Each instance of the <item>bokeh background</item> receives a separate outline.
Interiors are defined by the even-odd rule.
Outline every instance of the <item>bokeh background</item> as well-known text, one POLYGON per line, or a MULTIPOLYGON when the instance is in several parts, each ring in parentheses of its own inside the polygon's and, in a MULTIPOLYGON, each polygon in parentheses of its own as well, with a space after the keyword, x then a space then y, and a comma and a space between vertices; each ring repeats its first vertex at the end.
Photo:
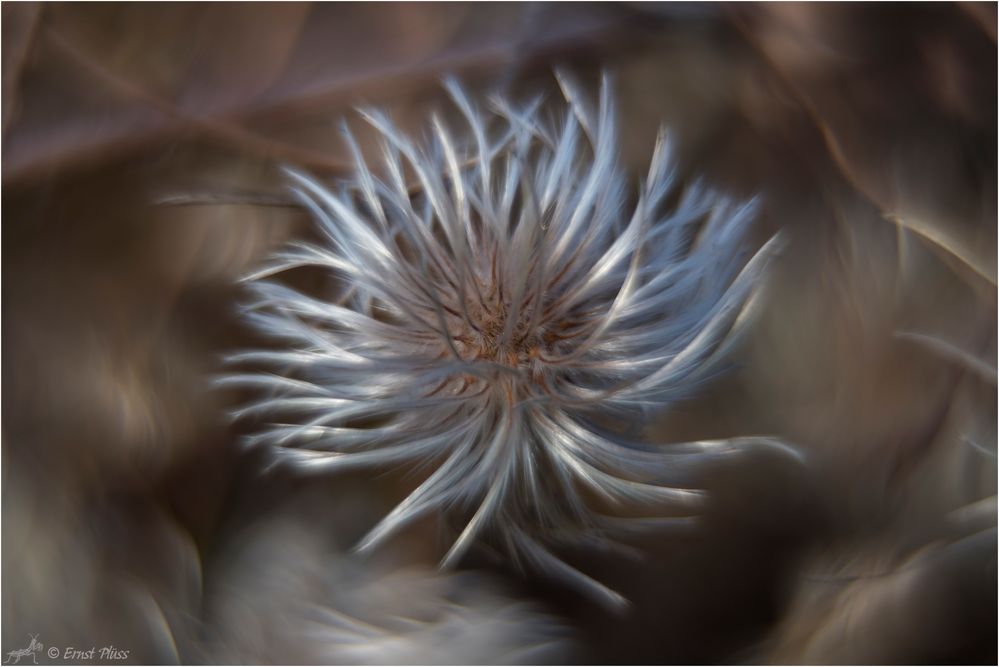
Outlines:
POLYGON ((28 647, 32 634, 47 649, 114 647, 141 663, 996 663, 996 408, 996 4, 700 4, 4 3, 2 7, 2 652, 28 647), (471 91, 557 95, 551 67, 564 65, 592 84, 602 68, 612 72, 619 105, 622 161, 640 177, 660 124, 678 141, 681 170, 737 197, 762 196, 758 240, 784 229, 788 244, 769 275, 765 309, 734 353, 733 370, 696 397, 658 416, 648 435, 660 443, 761 433, 781 436, 806 453, 806 466, 758 453, 709 470, 701 481, 714 500, 697 529, 634 539, 633 552, 566 551, 565 559, 631 598, 629 612, 618 616, 557 585, 476 552, 454 573, 437 572, 446 527, 429 518, 368 559, 349 553, 356 540, 405 495, 413 480, 396 470, 302 479, 281 471, 264 473, 260 455, 239 446, 245 427, 226 418, 238 397, 209 386, 223 353, 250 340, 237 315, 238 278, 310 225, 286 194, 279 166, 292 163, 329 179, 348 174, 350 159, 336 126, 358 104, 382 106, 414 133, 444 101, 439 78, 454 73, 471 91))

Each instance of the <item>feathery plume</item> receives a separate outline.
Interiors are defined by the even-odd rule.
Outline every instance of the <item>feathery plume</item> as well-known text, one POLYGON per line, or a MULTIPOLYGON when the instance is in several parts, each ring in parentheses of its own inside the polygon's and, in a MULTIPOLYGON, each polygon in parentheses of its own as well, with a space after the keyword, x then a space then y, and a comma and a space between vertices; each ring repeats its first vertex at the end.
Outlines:
POLYGON ((617 157, 616 119, 606 75, 594 110, 568 76, 557 75, 567 103, 558 122, 543 123, 539 98, 522 107, 494 97, 487 115, 452 81, 445 85, 468 126, 468 142, 459 142, 435 115, 432 140, 420 146, 399 132, 382 112, 360 112, 381 136, 382 170, 371 169, 346 125, 343 132, 357 164, 355 180, 335 192, 305 173, 289 170, 294 192, 319 225, 324 245, 295 243, 246 280, 254 296, 245 313, 249 323, 287 347, 236 353, 230 361, 274 370, 230 374, 223 382, 260 388, 264 397, 236 412, 275 422, 250 440, 272 446, 277 456, 307 470, 330 472, 359 467, 434 466, 431 474, 366 536, 358 549, 370 549, 418 517, 437 511, 461 518, 464 526, 442 562, 454 565, 479 538, 546 573, 569 580, 614 605, 625 603, 620 595, 559 560, 545 544, 622 529, 655 527, 689 520, 614 517, 604 510, 650 505, 696 511, 703 494, 687 487, 691 467, 754 442, 784 447, 774 439, 750 438, 655 447, 642 441, 636 423, 684 396, 713 374, 755 301, 759 279, 779 240, 775 237, 754 254, 746 252, 744 233, 754 217, 755 202, 734 202, 697 184, 680 188, 667 135, 660 132, 646 179, 633 199, 617 157), (340 280, 335 297, 316 298, 267 278, 305 266, 322 268, 340 280))

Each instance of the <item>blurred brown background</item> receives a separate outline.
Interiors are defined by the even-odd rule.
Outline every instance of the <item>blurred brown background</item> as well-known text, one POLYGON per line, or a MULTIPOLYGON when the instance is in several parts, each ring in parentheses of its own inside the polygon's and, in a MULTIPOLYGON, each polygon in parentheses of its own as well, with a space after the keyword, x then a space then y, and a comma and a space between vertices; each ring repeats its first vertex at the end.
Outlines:
POLYGON ((34 633, 46 647, 114 646, 129 651, 128 662, 792 662, 996 662, 996 4, 703 4, 3 3, 2 10, 3 653, 25 647, 34 633), (454 73, 473 91, 556 95, 551 67, 564 64, 589 81, 604 67, 615 75, 624 163, 640 177, 662 123, 678 140, 682 171, 735 196, 763 195, 758 238, 785 229, 788 246, 771 274, 765 312, 737 352, 733 371, 701 396, 662 415, 651 434, 661 442, 762 433, 784 436, 808 454, 805 468, 759 454, 719 468, 702 480, 715 500, 700 530, 636 541, 644 556, 637 560, 614 553, 565 553, 567 560, 631 598, 630 613, 616 617, 561 588, 473 555, 462 578, 432 572, 444 546, 434 521, 419 526, 368 564, 347 555, 355 540, 406 493, 408 479, 392 472, 306 480, 261 472, 257 454, 244 452, 225 414, 236 398, 208 386, 222 354, 250 340, 236 317, 237 278, 310 224, 285 198, 279 166, 293 163, 330 178, 350 175, 336 123, 358 104, 383 106, 414 133, 443 101, 439 78, 454 73), (383 629, 366 654, 349 651, 343 622, 333 609, 383 629), (399 615, 423 619, 420 631, 392 625, 399 615))

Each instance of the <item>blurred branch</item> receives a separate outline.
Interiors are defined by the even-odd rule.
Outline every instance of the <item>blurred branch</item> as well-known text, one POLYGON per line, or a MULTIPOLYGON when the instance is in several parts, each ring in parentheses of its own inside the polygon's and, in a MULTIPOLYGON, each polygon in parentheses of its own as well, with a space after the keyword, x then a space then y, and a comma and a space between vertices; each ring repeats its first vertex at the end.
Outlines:
POLYGON ((911 341, 944 359, 957 364, 975 373, 984 380, 993 385, 999 384, 999 379, 996 368, 966 351, 940 338, 933 336, 916 332, 898 331, 894 334, 895 338, 911 341))
MULTIPOLYGON (((855 191, 881 212, 884 218, 904 229, 913 232, 932 247, 943 251, 946 258, 957 259, 957 270, 964 274, 972 274, 994 288, 996 284, 995 268, 987 266, 985 258, 976 259, 973 249, 950 234, 940 225, 931 225, 894 212, 895 207, 886 195, 860 173, 860 166, 855 158, 850 156, 844 144, 844 136, 835 129, 814 98, 772 55, 764 38, 756 32, 750 22, 741 10, 730 8, 730 15, 734 25, 791 98, 803 111, 820 135, 828 156, 838 171, 855 191)), ((976 16, 976 12, 967 11, 976 16)))
POLYGON ((987 268, 973 258, 973 252, 958 240, 949 235, 942 229, 916 220, 910 217, 904 217, 890 213, 885 213, 883 218, 896 224, 902 229, 912 232, 929 244, 932 248, 942 251, 945 258, 955 259, 959 271, 966 274, 971 274, 987 283, 992 287, 996 287, 996 276, 987 268))
POLYGON ((43 34, 49 42, 57 47, 78 65, 104 84, 107 89, 124 98, 141 102, 160 113, 179 122, 181 129, 193 128, 235 144, 241 148, 270 157, 290 161, 304 166, 340 172, 347 170, 350 166, 325 155, 260 136, 242 127, 224 120, 188 114, 180 110, 173 104, 156 96, 141 86, 111 71, 54 28, 46 27, 43 34))
MULTIPOLYGON (((46 150, 34 146, 18 152, 8 146, 5 150, 3 180, 8 183, 46 172, 96 161, 193 129, 247 150, 302 166, 341 173, 351 166, 309 149, 270 139, 247 128, 246 123, 293 118, 298 114, 325 108, 337 109, 369 91, 402 90, 433 84, 442 73, 467 73, 472 70, 508 65, 516 66, 539 57, 582 46, 593 47, 594 42, 626 34, 621 29, 632 23, 626 13, 605 11, 599 16, 571 22, 548 20, 549 28, 530 42, 506 35, 478 41, 466 40, 471 46, 445 48, 415 62, 408 59, 316 82, 314 76, 285 90, 279 85, 272 86, 268 95, 246 97, 202 115, 185 111, 110 69, 64 34, 50 26, 42 27, 44 40, 123 100, 139 103, 157 113, 142 129, 118 127, 103 133, 87 132, 84 138, 75 138, 46 150)), ((12 128, 12 137, 18 136, 15 123, 12 128)))
POLYGON ((270 196, 253 193, 182 193, 163 196, 156 201, 156 205, 169 206, 206 206, 229 205, 290 208, 300 208, 301 204, 288 197, 277 195, 270 196))

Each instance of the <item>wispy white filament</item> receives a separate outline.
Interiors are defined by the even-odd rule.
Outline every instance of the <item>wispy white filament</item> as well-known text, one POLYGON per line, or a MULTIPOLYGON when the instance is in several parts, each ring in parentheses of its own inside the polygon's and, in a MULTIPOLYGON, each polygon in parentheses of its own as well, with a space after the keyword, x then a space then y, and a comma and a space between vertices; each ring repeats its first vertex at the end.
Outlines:
POLYGON ((442 512, 461 519, 462 527, 443 563, 452 565, 479 539, 553 575, 566 578, 617 605, 621 597, 559 560, 543 545, 562 539, 671 522, 609 517, 608 510, 643 506, 697 509, 702 494, 684 487, 692 466, 745 444, 736 440, 653 447, 637 438, 643 417, 691 393, 712 373, 752 305, 759 279, 778 242, 775 237, 754 254, 747 253, 744 234, 753 217, 754 202, 734 202, 696 185, 680 191, 667 137, 660 133, 646 181, 634 192, 617 161, 616 121, 608 82, 603 82, 597 109, 590 109, 575 85, 559 76, 567 103, 557 123, 543 123, 537 101, 521 108, 497 98, 485 114, 452 82, 447 86, 468 127, 455 138, 439 117, 432 120, 432 140, 419 146, 396 130, 385 114, 362 113, 382 136, 381 167, 370 168, 346 127, 344 132, 357 164, 355 181, 335 192, 304 173, 289 171, 295 193, 314 217, 325 239, 321 245, 296 243, 247 280, 254 297, 245 312, 249 322, 284 345, 234 354, 231 360, 255 369, 223 381, 260 388, 261 399, 237 412, 273 422, 253 439, 304 469, 331 472, 354 467, 421 466, 432 472, 360 543, 370 549, 421 515, 442 512), (317 299, 267 278, 306 265, 323 269, 340 281, 335 297, 317 299))

